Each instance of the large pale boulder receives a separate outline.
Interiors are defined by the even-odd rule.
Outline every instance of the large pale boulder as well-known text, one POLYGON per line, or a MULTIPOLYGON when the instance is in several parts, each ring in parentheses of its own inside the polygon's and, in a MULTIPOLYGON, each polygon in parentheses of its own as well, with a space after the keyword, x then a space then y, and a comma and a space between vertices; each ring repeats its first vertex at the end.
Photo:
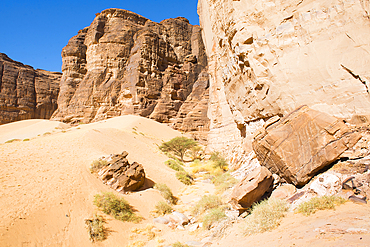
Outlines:
POLYGON ((273 178, 271 172, 267 168, 263 167, 258 167, 250 173, 235 186, 232 192, 230 202, 234 209, 236 209, 240 211, 244 211, 251 207, 253 203, 258 201, 264 196, 266 192, 269 192, 272 188, 273 182, 273 178))
POLYGON ((342 120, 321 112, 313 110, 306 106, 302 106, 284 118, 272 123, 259 131, 254 138, 253 148, 261 165, 266 167, 273 173, 277 174, 288 182, 298 186, 302 186, 306 183, 321 170, 325 168, 333 162, 345 151, 355 145, 362 136, 357 132, 351 131, 342 120))

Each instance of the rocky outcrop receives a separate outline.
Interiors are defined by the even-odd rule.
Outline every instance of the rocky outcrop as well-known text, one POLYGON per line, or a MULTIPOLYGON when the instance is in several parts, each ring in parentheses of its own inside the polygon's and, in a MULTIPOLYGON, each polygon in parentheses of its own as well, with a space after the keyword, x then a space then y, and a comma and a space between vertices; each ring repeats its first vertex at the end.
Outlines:
POLYGON ((8 123, 20 120, 37 118, 40 119, 49 119, 57 107, 57 100, 59 89, 59 82, 61 77, 61 73, 45 71, 43 70, 35 70, 30 66, 14 61, 4 54, 0 52, 0 124, 8 123))
POLYGON ((262 199, 266 192, 271 192, 273 183, 273 178, 271 172, 267 168, 263 167, 258 167, 249 174, 236 185, 233 190, 231 196, 230 203, 233 207, 241 212, 246 210, 252 206, 252 204, 262 199))
POLYGON ((181 114, 197 120, 196 124, 190 127, 182 121, 175 126, 180 129, 200 129, 202 125, 206 131, 209 121, 205 116, 206 105, 199 106, 200 112, 195 112, 192 108, 180 108, 191 94, 197 100, 206 94, 208 86, 204 86, 203 78, 207 76, 205 72, 201 73, 207 65, 207 60, 201 35, 201 27, 191 25, 187 19, 181 17, 165 20, 160 23, 156 23, 129 11, 118 9, 108 9, 98 14, 90 26, 80 31, 76 36, 72 38, 62 52, 63 66, 63 74, 58 101, 58 109, 52 118, 69 122, 89 122, 126 114, 135 114, 154 119, 160 122, 170 123, 175 119, 181 109, 181 114), (196 86, 193 91, 193 86, 198 79, 200 86, 196 86))
POLYGON ((122 193, 138 190, 144 185, 145 181, 145 174, 144 169, 142 165, 134 161, 131 165, 126 158, 128 153, 124 151, 122 154, 118 154, 112 155, 105 160, 108 162, 106 166, 102 168, 98 173, 99 178, 106 184, 119 192, 124 192, 122 193))
POLYGON ((331 1, 291 1, 223 0, 219 1, 209 0, 199 0, 198 11, 208 58, 210 78, 209 115, 211 121, 209 139, 210 148, 227 151, 238 145, 247 150, 251 150, 250 142, 255 131, 273 116, 285 116, 298 107, 305 104, 312 108, 336 117, 349 118, 355 114, 370 114, 370 102, 368 81, 370 76, 367 66, 370 60, 369 45, 370 35, 369 28, 368 1, 335 0, 331 1))
POLYGON ((297 186, 304 186, 309 180, 323 169, 337 160, 340 155, 348 149, 353 147, 361 138, 361 134, 352 130, 341 120, 324 113, 310 109, 306 106, 302 106, 284 118, 279 120, 269 122, 256 135, 253 144, 253 148, 261 165, 266 167, 273 173, 278 175, 286 181, 297 186))

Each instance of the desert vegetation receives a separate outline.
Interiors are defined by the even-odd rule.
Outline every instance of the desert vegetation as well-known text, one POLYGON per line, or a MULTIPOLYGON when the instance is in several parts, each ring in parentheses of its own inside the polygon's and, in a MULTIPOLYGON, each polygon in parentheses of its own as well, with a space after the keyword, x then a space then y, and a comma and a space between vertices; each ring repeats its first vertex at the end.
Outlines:
POLYGON ((166 184, 161 183, 157 183, 154 185, 154 189, 157 189, 161 194, 166 201, 170 204, 176 204, 177 200, 177 199, 173 194, 171 190, 166 184))
POLYGON ((108 165, 108 162, 104 160, 98 159, 99 160, 94 160, 91 165, 90 167, 90 171, 91 173, 95 173, 99 171, 102 168, 108 165))
POLYGON ((280 224, 281 220, 286 214, 289 208, 289 207, 286 201, 274 198, 271 198, 255 204, 252 207, 250 214, 246 217, 245 222, 245 234, 248 235, 265 232, 265 231, 269 231, 275 228, 280 224))
POLYGON ((319 210, 334 209, 338 205, 345 203, 346 201, 345 199, 339 196, 323 196, 321 197, 315 197, 310 199, 309 201, 301 203, 297 208, 296 211, 303 214, 304 215, 308 216, 315 213, 315 212, 319 210))
POLYGON ((185 154, 188 150, 193 149, 198 145, 196 141, 190 138, 184 137, 176 137, 167 142, 163 142, 160 147, 159 147, 161 151, 165 153, 169 153, 178 156, 181 160, 183 163, 185 154))
POLYGON ((155 209, 154 213, 159 216, 166 215, 166 214, 170 214, 173 210, 173 208, 167 203, 163 201, 159 201, 155 206, 155 209))
POLYGON ((131 205, 123 198, 119 197, 114 194, 110 192, 108 193, 104 193, 95 195, 94 204, 95 205, 103 212, 112 216, 116 219, 123 221, 127 221, 138 222, 141 220, 141 217, 136 215, 131 205))
POLYGON ((88 219, 85 219, 85 224, 88 231, 89 237, 89 239, 93 242, 102 241, 106 239, 107 235, 107 230, 105 226, 106 223, 103 217, 99 215, 95 214, 92 218, 88 219))

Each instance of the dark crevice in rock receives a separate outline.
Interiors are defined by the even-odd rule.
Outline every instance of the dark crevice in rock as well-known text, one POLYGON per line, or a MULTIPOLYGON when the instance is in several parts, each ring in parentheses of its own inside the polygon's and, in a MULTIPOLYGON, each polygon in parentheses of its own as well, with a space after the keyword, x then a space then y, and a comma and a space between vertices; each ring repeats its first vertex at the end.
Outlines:
POLYGON ((341 67, 349 73, 356 79, 358 79, 361 83, 365 85, 367 93, 369 93, 370 94, 368 86, 366 81, 361 78, 360 75, 357 75, 351 70, 342 64, 341 63, 341 67))

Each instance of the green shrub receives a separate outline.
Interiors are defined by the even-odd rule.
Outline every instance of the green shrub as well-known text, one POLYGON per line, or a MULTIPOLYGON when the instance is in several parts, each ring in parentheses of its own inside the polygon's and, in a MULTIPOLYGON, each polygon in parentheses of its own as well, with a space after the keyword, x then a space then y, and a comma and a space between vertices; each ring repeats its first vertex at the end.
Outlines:
POLYGON ((28 138, 24 139, 22 140, 24 141, 30 141, 30 139, 28 138))
POLYGON ((214 168, 219 168, 225 171, 227 170, 228 164, 226 160, 220 152, 213 152, 211 155, 210 159, 214 164, 214 168))
POLYGON ((193 179, 190 174, 189 174, 185 171, 177 171, 175 175, 178 180, 186 185, 192 185, 193 183, 193 179))
POLYGON ((101 241, 105 240, 107 236, 107 230, 105 227, 105 223, 106 223, 103 217, 96 214, 95 214, 92 219, 87 219, 85 220, 85 224, 88 230, 89 238, 92 242, 101 241))
POLYGON ((222 193, 228 189, 233 187, 238 181, 237 179, 236 179, 228 173, 224 173, 216 176, 212 179, 212 181, 216 188, 216 192, 218 193, 222 193))
POLYGON ((141 220, 141 218, 134 213, 132 208, 127 201, 123 198, 121 198, 110 192, 108 193, 99 194, 95 195, 94 204, 95 205, 101 210, 105 213, 111 215, 115 218, 122 221, 132 221, 137 222, 141 220))
POLYGON ((216 208, 222 205, 222 201, 220 197, 215 195, 204 195, 196 204, 192 209, 193 216, 194 215, 199 215, 210 209, 216 208))
POLYGON ((173 209, 170 205, 163 201, 159 201, 155 206, 155 212, 156 214, 162 216, 160 215, 165 215, 170 213, 174 210, 173 209))
POLYGON ((97 172, 102 168, 108 165, 108 162, 104 160, 98 159, 100 160, 94 160, 91 165, 90 168, 90 172, 93 173, 97 172))
POLYGON ((331 209, 335 209, 335 206, 338 205, 345 203, 346 200, 344 198, 337 196, 324 196, 320 197, 315 197, 306 202, 301 203, 297 208, 296 211, 303 214, 307 216, 314 213, 319 210, 331 209))
POLYGON ((271 230, 278 226, 281 220, 285 215, 289 208, 287 202, 279 199, 274 198, 270 198, 259 203, 253 205, 250 215, 245 218, 246 226, 245 231, 246 235, 250 235, 256 233, 260 233, 271 230))
POLYGON ((5 142, 6 143, 11 143, 17 141, 22 141, 19 139, 12 139, 5 142))
POLYGON ((214 208, 209 211, 203 218, 203 228, 208 230, 214 223, 219 221, 222 219, 226 218, 226 215, 223 208, 219 207, 218 208, 214 208))
POLYGON ((168 160, 164 163, 172 169, 176 171, 184 171, 183 164, 180 160, 175 159, 175 160, 173 159, 169 159, 171 160, 168 160))
POLYGON ((161 194, 166 201, 171 204, 176 204, 177 200, 177 199, 173 194, 169 187, 165 184, 160 183, 156 183, 154 186, 154 189, 157 189, 161 194))
POLYGON ((163 142, 161 146, 159 147, 161 151, 165 152, 166 153, 172 153, 177 156, 180 157, 181 161, 184 162, 184 156, 186 152, 187 151, 192 148, 196 146, 197 146, 197 142, 192 139, 185 137, 176 137, 167 142, 163 142))

